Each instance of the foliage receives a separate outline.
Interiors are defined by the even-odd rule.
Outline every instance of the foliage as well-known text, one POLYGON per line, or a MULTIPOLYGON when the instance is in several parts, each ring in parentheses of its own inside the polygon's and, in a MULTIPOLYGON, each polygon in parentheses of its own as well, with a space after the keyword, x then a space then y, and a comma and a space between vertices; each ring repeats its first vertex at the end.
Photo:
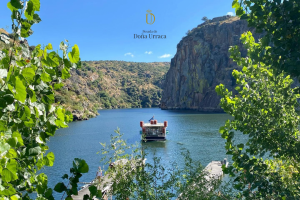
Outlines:
POLYGON ((11 12, 13 35, 13 40, 10 40, 2 35, 0 39, 9 45, 4 48, 0 53, 0 144, 0 198, 3 199, 30 199, 29 193, 36 192, 39 199, 53 199, 52 193, 52 189, 47 187, 47 176, 42 173, 37 175, 38 170, 45 166, 52 166, 55 158, 53 152, 45 153, 48 148, 46 142, 55 132, 58 128, 67 128, 67 122, 72 121, 72 115, 60 106, 54 106, 54 92, 63 86, 62 80, 70 77, 70 69, 80 67, 79 48, 74 44, 71 52, 67 52, 69 45, 61 42, 60 47, 63 57, 60 57, 58 53, 54 51, 48 52, 53 49, 51 43, 42 49, 40 44, 31 52, 28 47, 22 41, 33 33, 31 29, 33 24, 39 23, 41 20, 36 12, 40 10, 40 0, 34 0, 23 1, 17 0, 11 0, 7 5, 11 12), (20 38, 20 42, 16 41, 20 38))
POLYGON ((137 144, 133 145, 128 145, 125 140, 122 139, 119 129, 115 131, 116 135, 111 135, 111 140, 109 145, 100 143, 103 147, 99 153, 105 156, 100 160, 106 164, 114 163, 113 166, 104 174, 112 179, 112 184, 105 184, 104 179, 99 183, 101 185, 110 186, 109 194, 114 196, 117 199, 125 199, 131 197, 135 199, 147 199, 151 200, 179 198, 180 199, 224 199, 229 198, 229 193, 225 192, 219 188, 219 181, 214 179, 206 180, 205 176, 208 175, 204 171, 200 163, 193 161, 190 157, 188 152, 182 154, 185 160, 184 168, 180 168, 175 161, 171 163, 170 168, 166 168, 159 158, 154 155, 153 160, 149 161, 145 159, 147 155, 144 149, 137 144), (224 195, 220 195, 222 192, 224 195))
POLYGON ((201 20, 205 22, 209 21, 209 20, 205 15, 201 20))
POLYGON ((238 198, 257 199, 294 199, 299 198, 300 194, 299 169, 300 153, 299 130, 298 128, 300 119, 294 108, 298 105, 299 92, 297 88, 291 89, 292 79, 284 73, 272 68, 268 63, 264 63, 262 58, 271 57, 270 47, 263 45, 263 38, 260 43, 255 43, 251 33, 249 32, 241 35, 241 40, 248 51, 248 57, 242 58, 237 46, 230 48, 231 58, 239 65, 243 67, 242 72, 235 70, 231 73, 235 79, 238 86, 235 89, 239 92, 238 96, 234 96, 221 84, 216 87, 216 91, 222 98, 220 104, 224 111, 233 116, 234 120, 228 120, 224 126, 220 128, 220 132, 223 138, 226 139, 226 146, 227 154, 232 155, 233 165, 223 171, 235 177, 235 188, 240 191, 238 198), (239 144, 235 143, 235 136, 238 130, 247 136, 247 144, 239 144))
MULTIPOLYGON (((64 174, 62 177, 62 179, 69 179, 69 182, 67 186, 62 182, 56 184, 55 188, 53 189, 57 192, 60 193, 64 192, 62 197, 63 199, 65 192, 67 195, 66 199, 72 199, 72 195, 78 195, 78 187, 77 183, 79 182, 79 179, 82 175, 82 173, 86 173, 89 171, 89 167, 85 161, 81 159, 75 158, 73 162, 73 166, 70 170, 71 175, 69 178, 68 174, 64 174), (70 186, 69 188, 67 187, 70 186)), ((85 196, 86 199, 89 199, 89 195, 85 196)))
POLYGON ((270 44, 271 48, 265 49, 268 52, 262 57, 255 58, 268 65, 278 69, 283 70, 293 76, 300 76, 300 61, 299 57, 300 53, 300 16, 299 11, 300 5, 298 0, 276 0, 272 1, 258 0, 233 0, 232 6, 236 11, 236 15, 248 20, 248 26, 256 28, 256 32, 263 32, 266 34, 262 39, 262 45, 266 47, 270 44))

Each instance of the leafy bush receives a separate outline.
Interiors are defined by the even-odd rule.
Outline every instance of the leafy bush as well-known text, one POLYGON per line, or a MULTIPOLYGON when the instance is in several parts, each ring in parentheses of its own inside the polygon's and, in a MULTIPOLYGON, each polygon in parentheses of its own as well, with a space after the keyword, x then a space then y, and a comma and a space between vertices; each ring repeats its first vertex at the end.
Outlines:
POLYGON ((235 89, 239 92, 239 96, 234 96, 221 84, 216 87, 216 92, 223 97, 220 104, 224 111, 233 116, 234 120, 227 120, 226 125, 220 128, 220 132, 226 141, 226 146, 227 154, 232 155, 234 164, 224 171, 232 176, 236 176, 234 187, 241 191, 236 198, 263 199, 297 199, 300 195, 299 189, 300 185, 299 165, 300 161, 299 153, 300 149, 299 132, 300 116, 296 113, 295 108, 298 104, 297 100, 300 96, 298 92, 299 88, 291 88, 293 80, 283 72, 279 72, 273 69, 261 61, 254 59, 258 51, 265 52, 261 56, 266 53, 265 48, 259 43, 255 43, 251 33, 249 32, 242 35, 241 39, 248 50, 248 58, 242 58, 237 46, 230 48, 231 58, 243 67, 242 73, 235 70, 232 73, 238 85, 235 89), (247 136, 247 143, 235 144, 235 131, 239 131, 247 136))
MULTIPOLYGON (((52 193, 52 189, 47 187, 47 176, 43 173, 37 174, 38 170, 45 166, 52 166, 55 158, 52 152, 46 153, 48 147, 46 143, 58 128, 67 128, 67 122, 72 121, 72 115, 60 106, 55 106, 55 100, 62 100, 63 98, 54 99, 54 92, 63 86, 62 80, 66 79, 70 77, 70 71, 72 67, 80 67, 79 49, 77 45, 73 46, 71 52, 67 52, 68 45, 61 41, 60 48, 62 51, 62 57, 54 51, 48 52, 53 49, 50 43, 43 49, 38 44, 32 52, 24 42, 16 43, 19 37, 26 38, 32 34, 31 26, 41 21, 37 12, 40 8, 40 4, 39 0, 31 0, 22 2, 18 0, 11 0, 7 5, 12 12, 13 34, 13 41, 7 49, 3 49, 0 53, 0 105, 1 109, 0 128, 0 159, 1 163, 0 170, 0 199, 30 199, 29 193, 36 192, 39 199, 53 199, 52 193)), ((79 173, 84 172, 79 170, 73 170, 79 173)))

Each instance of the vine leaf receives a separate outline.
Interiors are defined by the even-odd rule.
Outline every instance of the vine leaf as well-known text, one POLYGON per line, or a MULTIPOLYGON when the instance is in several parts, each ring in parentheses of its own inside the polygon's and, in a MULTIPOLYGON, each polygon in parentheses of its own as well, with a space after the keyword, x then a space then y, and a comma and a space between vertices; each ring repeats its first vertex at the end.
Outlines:
POLYGON ((33 7, 35 11, 40 11, 40 0, 31 0, 32 4, 33 2, 33 7))
POLYGON ((26 99, 26 95, 27 95, 26 89, 22 82, 19 78, 20 77, 16 77, 16 93, 15 98, 21 102, 24 103, 26 99))
POLYGON ((68 55, 70 60, 72 63, 76 63, 79 62, 79 58, 80 60, 79 55, 80 55, 78 46, 75 44, 73 48, 72 46, 72 49, 71 53, 70 51, 68 55))
POLYGON ((8 163, 7 164, 6 168, 3 170, 1 174, 4 181, 8 182, 13 181, 17 179, 18 179, 17 172, 16 174, 17 170, 17 161, 13 160, 15 159, 10 159, 8 163))
POLYGON ((25 11, 25 17, 29 20, 33 20, 34 10, 34 5, 32 1, 30 1, 27 3, 27 7, 25 11))
POLYGON ((26 68, 22 71, 22 75, 27 79, 31 81, 34 79, 35 73, 33 69, 31 68, 26 68))
POLYGON ((19 0, 11 0, 7 5, 8 8, 12 11, 20 9, 22 9, 22 6, 19 0))
POLYGON ((63 184, 65 183, 60 182, 59 184, 58 182, 54 188, 55 191, 59 193, 60 193, 67 190, 67 187, 63 184))

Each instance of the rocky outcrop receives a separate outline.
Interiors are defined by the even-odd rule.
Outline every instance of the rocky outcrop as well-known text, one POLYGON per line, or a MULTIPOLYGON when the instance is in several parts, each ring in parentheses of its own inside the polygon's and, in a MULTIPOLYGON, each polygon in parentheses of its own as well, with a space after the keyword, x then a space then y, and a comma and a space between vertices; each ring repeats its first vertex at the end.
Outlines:
MULTIPOLYGON (((240 68, 229 57, 228 48, 237 44, 240 48, 242 56, 246 56, 246 50, 242 48, 242 45, 239 39, 242 33, 249 30, 253 33, 253 29, 248 28, 246 20, 241 20, 237 17, 225 16, 212 19, 200 25, 189 32, 187 36, 182 39, 177 46, 177 54, 172 58, 170 68, 166 76, 161 103, 161 109, 189 109, 207 112, 223 112, 219 105, 220 97, 215 93, 215 86, 221 83, 225 85, 232 92, 235 85, 235 80, 232 76, 232 70, 240 68)), ((256 40, 261 35, 254 34, 256 40)))
POLYGON ((91 111, 87 111, 89 112, 87 114, 82 111, 77 110, 73 110, 72 113, 73 117, 73 121, 77 121, 88 120, 90 118, 97 117, 95 116, 99 115, 91 111))

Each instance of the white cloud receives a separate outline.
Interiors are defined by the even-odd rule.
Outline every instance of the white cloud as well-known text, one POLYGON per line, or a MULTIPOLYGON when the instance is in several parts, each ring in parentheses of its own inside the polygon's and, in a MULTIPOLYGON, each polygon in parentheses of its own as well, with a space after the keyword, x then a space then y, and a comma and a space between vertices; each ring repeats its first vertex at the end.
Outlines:
POLYGON ((150 51, 146 51, 145 54, 152 54, 154 52, 150 51))
POLYGON ((227 12, 227 16, 228 15, 234 16, 234 13, 232 12, 227 12))
POLYGON ((124 56, 129 56, 134 57, 134 55, 133 54, 129 52, 130 53, 125 53, 124 56))
POLYGON ((161 58, 167 58, 173 56, 170 54, 165 54, 161 56, 158 57, 161 58))

